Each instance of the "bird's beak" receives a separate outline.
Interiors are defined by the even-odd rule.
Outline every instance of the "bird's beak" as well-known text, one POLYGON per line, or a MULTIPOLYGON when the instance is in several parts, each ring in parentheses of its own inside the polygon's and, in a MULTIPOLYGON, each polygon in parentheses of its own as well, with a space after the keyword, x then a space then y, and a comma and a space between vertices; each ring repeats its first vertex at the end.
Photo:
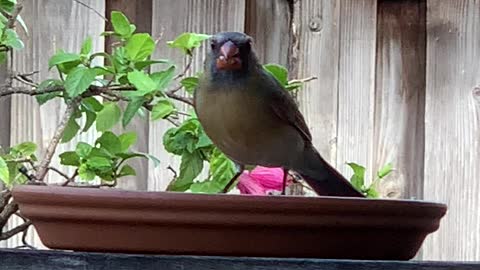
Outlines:
POLYGON ((227 41, 221 46, 220 51, 220 56, 217 58, 216 65, 219 70, 236 70, 241 68, 241 60, 239 54, 239 48, 232 42, 231 41, 227 41))

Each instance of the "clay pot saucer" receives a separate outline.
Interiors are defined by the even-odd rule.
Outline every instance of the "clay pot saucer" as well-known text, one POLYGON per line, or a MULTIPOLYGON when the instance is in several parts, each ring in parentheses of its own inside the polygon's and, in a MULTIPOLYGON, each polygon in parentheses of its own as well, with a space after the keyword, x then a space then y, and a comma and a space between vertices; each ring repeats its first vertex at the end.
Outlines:
POLYGON ((422 201, 319 197, 218 195, 164 192, 142 192, 111 189, 99 189, 26 185, 13 188, 13 197, 19 204, 21 213, 32 221, 44 245, 50 248, 80 251, 200 255, 318 258, 392 260, 407 260, 414 257, 427 235, 438 229, 440 220, 446 213, 446 205, 422 201))

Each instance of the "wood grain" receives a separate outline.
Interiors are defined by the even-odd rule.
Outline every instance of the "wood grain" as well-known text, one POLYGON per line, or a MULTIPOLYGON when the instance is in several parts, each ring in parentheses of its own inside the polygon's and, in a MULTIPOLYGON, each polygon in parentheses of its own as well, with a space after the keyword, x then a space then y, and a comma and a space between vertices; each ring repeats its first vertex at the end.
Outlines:
MULTIPOLYGON (((244 31, 245 0, 232 1, 222 0, 208 0, 204 1, 184 0, 169 0, 167 1, 154 1, 152 29, 154 38, 161 37, 159 49, 155 55, 156 58, 163 58, 172 59, 176 62, 178 67, 182 68, 185 64, 185 60, 182 54, 179 50, 167 48, 165 42, 174 38, 184 32, 193 32, 209 34, 214 34, 221 31, 244 31)), ((149 143, 150 153, 160 159, 162 163, 159 167, 149 170, 150 175, 148 186, 148 190, 164 190, 168 184, 172 179, 172 173, 166 169, 170 165, 174 168, 179 168, 179 161, 164 150, 163 141, 163 133, 172 126, 167 121, 156 121, 151 123, 149 132, 149 143)), ((203 61, 206 49, 206 45, 196 51, 192 68, 189 74, 193 74, 203 69, 203 61)))
POLYGON ((337 136, 337 151, 336 162, 337 166, 344 175, 352 175, 351 170, 347 167, 346 162, 355 162, 367 167, 366 179, 371 179, 373 136, 373 125, 375 56, 376 32, 376 13, 377 9, 376 0, 345 0, 340 2, 340 19, 339 66, 337 136))
MULTIPOLYGON (((10 119, 11 101, 11 97, 2 97, 0 100, 0 148, 5 149, 9 147, 10 141, 10 119)), ((7 77, 8 76, 7 71, 7 63, 3 63, 5 64, 0 65, 0 85, 4 84, 7 77)))
POLYGON ((290 76, 297 78, 315 76, 319 79, 307 83, 298 95, 300 108, 312 133, 313 143, 323 157, 335 166, 336 145, 338 98, 337 87, 338 83, 339 55, 339 26, 340 7, 339 2, 326 0, 322 1, 313 0, 309 1, 297 1, 294 5, 293 14, 291 56, 290 69, 294 73, 290 76))
POLYGON ((373 168, 375 172, 390 161, 396 169, 380 183, 379 188, 381 197, 406 198, 423 198, 423 182, 424 130, 425 82, 425 1, 421 0, 393 1, 389 0, 384 0, 378 2, 378 13, 376 58, 375 115, 373 146, 373 168))
POLYGON ((449 207, 446 217, 440 226, 440 230, 429 238, 424 247, 424 259, 457 260, 480 260, 480 216, 479 212, 480 200, 480 119, 479 115, 480 105, 476 89, 480 84, 480 1, 470 0, 447 1, 437 0, 427 0, 427 55, 425 127, 425 172, 424 199, 445 202, 449 207))
POLYGON ((288 1, 282 0, 266 0, 262 1, 246 0, 245 21, 245 32, 254 38, 254 44, 257 55, 261 63, 274 63, 282 65, 288 68, 288 60, 290 37, 290 32, 291 14, 288 1))
MULTIPOLYGON (((135 1, 121 0, 108 0, 106 3, 106 10, 107 18, 110 18, 110 13, 115 10, 123 12, 131 22, 136 25, 136 33, 151 33, 152 19, 152 1, 150 0, 135 1)), ((134 167, 136 171, 136 176, 122 177, 118 182, 118 187, 130 190, 146 190, 148 185, 149 164, 147 159, 139 158, 128 160, 128 164, 134 167)), ((137 133, 137 142, 131 149, 136 152, 149 153, 149 147, 148 140, 149 132, 149 126, 148 113, 146 118, 136 116, 125 129, 119 125, 114 130, 119 133, 133 131, 137 133)), ((107 52, 111 52, 111 48, 110 44, 115 41, 106 37, 105 44, 105 48, 107 52)), ((107 30, 111 30, 112 28, 111 24, 107 24, 107 30)), ((121 104, 124 109, 127 104, 121 104)))
POLYGON ((62 270, 66 269, 73 270, 87 270, 94 269, 117 270, 136 269, 151 270, 171 270, 184 269, 207 270, 331 270, 446 270, 454 269, 461 270, 470 270, 479 269, 480 263, 442 262, 392 261, 364 261, 342 260, 307 259, 261 258, 251 258, 196 256, 170 256, 148 255, 135 255, 100 253, 49 251, 10 250, 0 249, 0 269, 19 270, 62 270))
MULTIPOLYGON (((98 35, 104 31, 104 21, 96 13, 73 1, 36 0, 38 1, 25 1, 22 16, 29 29, 29 36, 22 35, 26 49, 14 54, 13 69, 18 72, 24 73, 34 71, 40 71, 33 78, 38 81, 58 76, 54 70, 48 72, 48 60, 59 48, 71 52, 79 52, 82 43, 89 35, 93 37, 93 50, 101 52, 104 48, 104 39, 98 35)), ((51 101, 40 107, 35 99, 29 96, 13 96, 12 101, 11 140, 12 145, 26 141, 32 141, 37 143, 39 147, 39 156, 43 155, 45 149, 63 113, 65 106, 61 101, 51 101)), ((96 136, 95 132, 88 132, 80 135, 69 143, 59 145, 57 153, 73 149, 78 141, 93 142, 96 136)), ((82 2, 104 14, 104 1, 84 0, 82 2)), ((50 182, 59 182, 65 180, 55 175, 49 174, 46 180, 50 182)), ((8 246, 18 246, 20 242, 17 237, 8 241, 8 246)), ((31 233, 31 243, 41 245, 37 237, 31 233)), ((66 167, 60 167, 58 159, 54 159, 52 165, 68 171, 66 167)))

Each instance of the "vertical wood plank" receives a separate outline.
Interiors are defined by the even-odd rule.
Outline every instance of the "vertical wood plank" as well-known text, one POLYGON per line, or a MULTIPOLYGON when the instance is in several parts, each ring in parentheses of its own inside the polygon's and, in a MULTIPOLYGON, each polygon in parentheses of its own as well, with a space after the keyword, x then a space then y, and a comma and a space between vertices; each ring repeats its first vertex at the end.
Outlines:
MULTIPOLYGON (((89 35, 93 37, 93 51, 100 51, 104 50, 104 39, 98 35, 104 31, 104 21, 96 13, 73 1, 38 0, 36 1, 25 1, 22 16, 29 29, 29 36, 22 35, 25 45, 25 49, 15 54, 13 65, 15 71, 21 72, 40 71, 32 78, 36 81, 41 81, 47 78, 57 77, 55 70, 48 72, 48 60, 59 48, 66 51, 79 52, 82 43, 89 35)), ((44 151, 64 111, 65 105, 58 101, 51 101, 39 108, 36 99, 29 96, 13 96, 12 100, 11 145, 26 141, 32 141, 37 143, 39 147, 39 155, 43 156, 44 151)), ((84 141, 92 143, 96 135, 93 131, 82 134, 70 143, 58 145, 57 153, 73 149, 78 141, 84 141)), ((81 1, 103 14, 105 10, 104 1, 85 0, 81 1)), ((50 173, 46 180, 50 182, 59 182, 64 180, 55 175, 50 173)), ((10 247, 18 246, 20 242, 17 237, 8 241, 10 247)), ((40 242, 34 234, 30 234, 31 238, 29 242, 40 246, 40 242)), ((53 166, 60 167, 58 159, 52 161, 53 166)))
MULTIPOLYGON (((0 148, 5 149, 9 146, 10 142, 10 119, 11 101, 11 97, 2 97, 0 100, 0 148)), ((5 63, 0 66, 0 85, 6 84, 7 74, 8 76, 7 69, 7 64, 5 63)))
POLYGON ((346 162, 356 162, 367 167, 366 179, 371 179, 372 155, 374 92, 375 53, 376 35, 376 19, 377 9, 376 0, 345 0, 340 2, 340 44, 338 97, 337 140, 337 153, 336 160, 338 169, 345 175, 351 175, 351 170, 347 168, 346 162))
POLYGON ((374 159, 373 168, 375 172, 382 166, 388 162, 392 163, 395 169, 392 174, 383 180, 379 186, 380 196, 385 197, 422 198, 423 192, 424 126, 425 83, 425 0, 411 0, 401 1, 383 0, 378 3, 377 44, 375 102, 375 127, 373 144, 374 150, 374 159))
POLYGON ((256 52, 261 63, 275 63, 288 67, 288 54, 289 52, 291 13, 288 1, 282 0, 266 0, 262 1, 246 0, 245 21, 245 32, 254 38, 256 52))
POLYGON ((480 217, 479 213, 480 199, 480 114, 479 91, 474 89, 480 85, 480 0, 459 0, 455 1, 427 0, 427 54, 425 128, 425 174, 424 199, 445 202, 450 207, 441 225, 440 230, 429 238, 424 247, 424 258, 430 260, 480 260, 480 217))
POLYGON ((290 61, 290 68, 296 78, 302 78, 312 76, 318 77, 318 79, 305 84, 304 88, 300 91, 298 96, 300 108, 312 133, 313 143, 323 157, 335 166, 336 145, 335 141, 337 129, 337 102, 338 94, 337 90, 339 62, 339 28, 340 6, 339 2, 326 0, 322 1, 310 0, 312 1, 295 1, 293 8, 292 39, 290 61))
MULTIPOLYGON (((232 1, 222 0, 208 0, 204 1, 186 0, 169 0, 167 1, 153 1, 153 14, 152 29, 154 38, 161 37, 160 44, 160 48, 155 55, 156 58, 167 58, 175 61, 179 67, 183 67, 185 59, 178 50, 167 48, 165 42, 173 39, 180 34, 184 32, 196 32, 210 34, 222 31, 244 31, 245 0, 232 1)), ((156 121, 151 123, 149 131, 149 145, 150 153, 159 158, 162 162, 161 166, 149 170, 150 175, 148 189, 151 190, 164 190, 168 184, 172 179, 172 173, 166 169, 170 165, 175 168, 178 168, 179 161, 164 150, 162 139, 164 132, 172 126, 164 121, 156 121)), ((192 69, 189 74, 192 74, 203 69, 203 61, 206 49, 206 46, 202 46, 195 54, 192 69)))
MULTIPOLYGON (((121 0, 108 0, 106 3, 106 15, 109 20, 111 11, 116 10, 123 12, 128 17, 130 21, 136 25, 138 33, 144 32, 147 33, 151 33, 152 19, 152 1, 150 0, 135 1, 121 0)), ((131 190, 147 190, 149 164, 147 159, 139 158, 128 160, 129 165, 133 166, 136 171, 136 176, 122 177, 118 183, 118 187, 131 190)), ((133 118, 129 125, 124 130, 120 124, 116 131, 120 133, 131 131, 137 132, 137 142, 132 148, 133 151, 147 153, 149 152, 148 144, 149 128, 149 122, 148 117, 142 118, 137 116, 133 118)), ((106 51, 111 52, 110 45, 114 40, 107 37, 105 43, 106 51)), ((107 30, 111 30, 112 28, 111 24, 107 24, 107 30)), ((126 105, 122 103, 122 107, 126 108, 126 105)))

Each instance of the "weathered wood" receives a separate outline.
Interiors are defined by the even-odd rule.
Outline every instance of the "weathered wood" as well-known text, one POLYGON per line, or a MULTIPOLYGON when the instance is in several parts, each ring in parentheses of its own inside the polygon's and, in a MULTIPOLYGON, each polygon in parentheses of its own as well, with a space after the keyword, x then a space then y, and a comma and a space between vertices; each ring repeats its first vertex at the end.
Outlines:
MULTIPOLYGON (((10 119, 11 101, 11 97, 2 97, 0 100, 0 148, 5 149, 9 147, 10 141, 10 119)), ((7 74, 7 63, 3 63, 5 64, 0 65, 0 86, 6 82, 7 74)), ((1 154, 1 149, 0 152, 1 154)))
POLYGON ((376 24, 377 0, 347 0, 338 2, 340 5, 340 16, 339 23, 340 27, 339 58, 338 109, 337 128, 337 148, 336 165, 344 175, 352 175, 351 170, 347 167, 346 162, 356 162, 367 167, 366 179, 371 179, 373 135, 374 80, 375 62, 376 24))
POLYGON ((337 99, 338 95, 337 88, 338 83, 339 27, 340 6, 337 1, 321 0, 294 1, 293 8, 292 41, 289 66, 292 73, 291 77, 300 78, 312 76, 318 77, 318 79, 305 84, 304 88, 300 91, 298 96, 300 108, 312 133, 313 142, 323 157, 335 166, 337 123, 337 99))
MULTIPOLYGON (((110 17, 111 11, 117 10, 123 12, 136 27, 138 33, 151 33, 152 19, 152 1, 150 0, 135 1, 121 0, 108 0, 106 3, 106 13, 108 20, 110 17)), ((136 171, 136 176, 122 177, 118 182, 118 187, 130 190, 147 190, 149 164, 147 159, 139 158, 128 160, 128 164, 134 167, 136 171)), ((136 116, 138 117, 133 118, 129 125, 124 130, 119 124, 115 131, 121 133, 131 131, 137 132, 137 142, 132 148, 133 151, 147 153, 149 152, 148 138, 149 134, 149 122, 148 117, 143 118, 136 116)), ((111 53, 111 48, 110 44, 115 40, 111 38, 106 38, 105 43, 106 51, 111 53)), ((111 24, 107 24, 107 30, 111 30, 112 28, 111 24)), ((121 104, 124 109, 127 104, 121 104)))
POLYGON ((394 1, 384 0, 378 2, 377 47, 376 58, 375 117, 373 145, 374 154, 373 168, 375 172, 385 164, 391 162, 396 170, 379 184, 379 189, 381 197, 402 198, 422 198, 423 194, 424 117, 425 95, 425 0, 394 1))
POLYGON ((480 112, 479 93, 474 89, 480 85, 480 1, 470 0, 445 1, 440 0, 427 0, 427 55, 425 127, 425 173, 424 198, 447 203, 449 210, 437 233, 431 236, 425 244, 424 255, 426 259, 457 260, 480 260, 480 217, 479 213, 480 199, 480 112))
MULTIPOLYGON (((25 36, 22 31, 19 31, 25 43, 25 49, 14 54, 13 69, 18 72, 25 73, 33 71, 40 71, 32 78, 37 81, 58 76, 55 70, 48 71, 48 60, 59 48, 66 51, 79 52, 82 43, 89 35, 93 37, 93 50, 100 51, 104 49, 104 39, 98 36, 104 31, 104 21, 97 14, 85 7, 73 1, 37 0, 39 1, 24 1, 22 15, 29 29, 29 35, 25 36)), ((49 141, 63 113, 65 106, 61 101, 51 101, 40 107, 35 99, 29 96, 13 96, 12 101, 12 120, 11 139, 12 145, 26 141, 32 141, 37 143, 39 147, 39 155, 42 156, 49 141)), ((88 132, 80 135, 69 143, 59 145, 57 153, 73 149, 78 141, 93 142, 96 136, 95 132, 88 132)), ((83 2, 101 13, 104 13, 104 5, 103 1, 88 0, 83 2)), ((50 173, 46 181, 53 182, 65 181, 60 176, 50 173)), ((18 246, 20 242, 17 237, 8 241, 8 246, 18 246)), ((30 243, 41 244, 36 236, 31 235, 30 243)), ((60 167, 57 159, 52 162, 53 166, 60 167)), ((18 221, 9 225, 14 226, 18 221)), ((67 170, 66 166, 60 168, 67 170)))
MULTIPOLYGON (((185 64, 185 58, 179 50, 167 48, 165 42, 174 38, 184 32, 195 32, 208 34, 212 34, 222 31, 244 31, 245 0, 239 0, 235 1, 219 0, 196 1, 192 0, 170 0, 166 1, 153 1, 153 24, 152 29, 154 38, 161 37, 160 44, 161 49, 156 51, 155 58, 165 58, 174 60, 182 69, 185 64)), ((163 134, 172 125, 165 121, 156 121, 151 123, 149 132, 149 145, 150 153, 160 159, 162 163, 159 167, 149 170, 150 175, 148 188, 151 190, 164 190, 168 184, 172 179, 172 174, 167 168, 170 164, 174 168, 178 168, 179 161, 164 150, 163 141, 163 134)), ((192 68, 189 74, 194 74, 203 69, 203 61, 206 50, 206 46, 202 46, 199 50, 195 52, 192 68)))
POLYGON ((275 63, 288 67, 288 60, 290 37, 290 32, 291 14, 288 1, 282 0, 268 0, 262 1, 246 0, 245 21, 245 32, 254 38, 254 45, 258 56, 261 63, 275 63))
POLYGON ((17 270, 58 270, 87 270, 91 269, 120 270, 126 269, 161 270, 191 269, 200 270, 326 270, 388 270, 392 269, 401 270, 445 270, 449 269, 464 270, 480 269, 480 263, 440 262, 386 261, 364 261, 342 260, 261 258, 210 257, 190 256, 139 255, 113 254, 49 251, 0 250, 0 269, 17 270))

